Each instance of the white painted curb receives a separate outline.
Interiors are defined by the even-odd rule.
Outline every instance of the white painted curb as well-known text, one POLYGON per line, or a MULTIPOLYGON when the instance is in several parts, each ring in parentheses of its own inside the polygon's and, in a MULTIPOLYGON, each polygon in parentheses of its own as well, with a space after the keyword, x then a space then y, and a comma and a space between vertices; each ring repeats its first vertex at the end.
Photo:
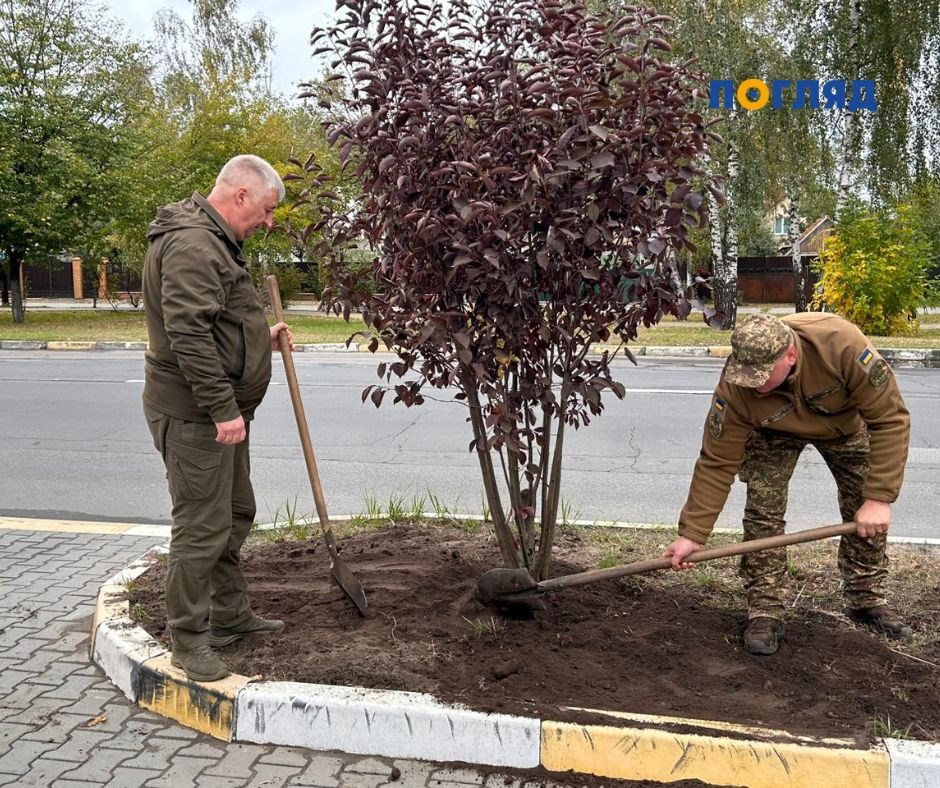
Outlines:
POLYGON ((705 357, 710 356, 709 347, 687 346, 651 346, 647 345, 645 355, 648 356, 686 356, 705 357))
POLYGON ((122 617, 99 623, 95 636, 92 658, 130 701, 137 702, 138 687, 137 676, 142 665, 149 659, 163 654, 167 651, 144 630, 133 623, 129 617, 122 617))
POLYGON ((884 742, 889 754, 890 762, 890 788, 937 788, 940 784, 940 744, 933 742, 885 739, 884 742))
POLYGON ((350 753, 440 761, 460 761, 468 763, 519 768, 534 768, 540 764, 540 720, 479 712, 444 704, 428 694, 287 682, 261 682, 247 685, 237 695, 234 740, 305 747, 320 750, 340 750, 350 753))

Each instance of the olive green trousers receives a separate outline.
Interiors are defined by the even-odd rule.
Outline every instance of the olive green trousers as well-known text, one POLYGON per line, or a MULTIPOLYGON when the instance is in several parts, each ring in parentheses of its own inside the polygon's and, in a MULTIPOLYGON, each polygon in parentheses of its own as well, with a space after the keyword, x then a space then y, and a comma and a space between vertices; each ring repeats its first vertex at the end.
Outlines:
POLYGON ((252 526, 256 509, 250 477, 249 439, 235 446, 216 443, 217 430, 214 424, 188 422, 144 407, 145 413, 154 444, 163 457, 172 501, 172 525, 165 597, 168 623, 175 648, 188 649, 208 643, 209 628, 238 626, 252 617, 246 582, 239 564, 240 549, 252 526))

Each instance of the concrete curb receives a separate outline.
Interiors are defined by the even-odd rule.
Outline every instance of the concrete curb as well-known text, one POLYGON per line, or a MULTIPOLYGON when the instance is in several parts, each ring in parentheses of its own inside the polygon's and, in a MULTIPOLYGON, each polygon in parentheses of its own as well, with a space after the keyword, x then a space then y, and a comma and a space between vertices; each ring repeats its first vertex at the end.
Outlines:
MULTIPOLYGON (((86 341, 0 340, 0 350, 96 351, 125 350, 142 351, 147 349, 147 342, 86 341)), ((730 346, 631 346, 630 350, 634 356, 667 357, 701 357, 726 358, 731 352, 730 346)), ((883 348, 878 351, 894 367, 906 367, 940 368, 940 349, 883 348)), ((347 347, 345 343, 296 344, 294 352, 359 353, 369 352, 368 343, 351 344, 347 347)), ((613 353, 618 346, 598 344, 591 347, 590 355, 602 355, 606 352, 613 353)), ((378 350, 378 354, 390 352, 386 350, 378 350)))
POLYGON ((940 743, 886 739, 863 750, 849 740, 821 739, 715 721, 636 715, 622 712, 594 711, 613 720, 609 725, 584 725, 475 711, 420 693, 271 681, 233 675, 219 682, 195 683, 169 664, 169 654, 129 618, 125 584, 147 570, 158 547, 110 579, 100 589, 92 628, 91 658, 132 702, 223 740, 304 747, 358 754, 525 769, 540 766, 550 771, 582 773, 612 778, 666 782, 695 779, 718 785, 747 785, 751 788, 776 788, 780 786, 843 785, 876 788, 926 788, 940 784, 940 743), (677 734, 676 727, 697 732, 677 734))

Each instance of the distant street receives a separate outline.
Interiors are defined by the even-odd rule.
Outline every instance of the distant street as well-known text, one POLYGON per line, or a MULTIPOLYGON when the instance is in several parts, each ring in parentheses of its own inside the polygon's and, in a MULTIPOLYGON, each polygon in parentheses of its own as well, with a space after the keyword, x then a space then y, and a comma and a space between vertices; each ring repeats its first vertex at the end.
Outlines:
MULTIPOLYGON (((144 355, 130 352, 90 353, 0 351, 0 410, 3 426, 0 459, 0 515, 169 522, 170 510, 160 459, 152 447, 140 408, 144 355)), ((411 410, 389 403, 378 409, 360 402, 361 389, 374 381, 377 358, 364 354, 297 354, 295 358, 329 508, 334 514, 363 512, 370 497, 386 508, 390 497, 434 494, 454 512, 482 511, 481 483, 475 457, 466 450, 471 436, 462 405, 435 401, 411 410)), ((721 367, 717 359, 677 359, 618 363, 615 375, 629 390, 623 402, 609 396, 604 414, 586 429, 568 432, 563 499, 572 518, 674 523, 684 501, 711 392, 721 367)), ((940 370, 902 369, 897 372, 914 424, 905 488, 895 508, 895 535, 939 537, 937 486, 940 464, 940 370)), ((270 520, 277 508, 296 499, 298 510, 309 514, 313 507, 280 360, 276 358, 274 384, 252 427, 252 458, 260 520, 270 520)), ((839 521, 834 483, 816 451, 805 451, 791 486, 788 520, 795 528, 810 527, 839 521)), ((743 507, 743 485, 736 484, 719 525, 738 528, 743 507)))

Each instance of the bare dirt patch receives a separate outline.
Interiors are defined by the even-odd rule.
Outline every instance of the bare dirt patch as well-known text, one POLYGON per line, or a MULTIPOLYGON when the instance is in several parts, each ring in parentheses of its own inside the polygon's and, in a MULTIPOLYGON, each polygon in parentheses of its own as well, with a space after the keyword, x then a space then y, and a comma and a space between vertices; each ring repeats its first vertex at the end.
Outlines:
MULTIPOLYGON (((894 600, 916 629, 914 641, 900 645, 857 628, 842 616, 834 542, 791 549, 794 605, 782 647, 775 657, 754 657, 743 651, 740 642, 745 606, 733 559, 707 564, 682 574, 663 573, 565 590, 546 597, 547 609, 530 618, 506 619, 480 604, 474 594, 480 573, 499 564, 497 549, 482 527, 422 523, 359 530, 339 538, 341 553, 368 593, 370 612, 363 619, 329 577, 326 551, 317 536, 296 541, 254 541, 245 548, 243 562, 257 613, 287 621, 282 637, 248 639, 221 652, 233 671, 273 679, 427 692, 480 710, 574 720, 601 719, 571 709, 603 709, 736 722, 809 735, 850 738, 863 745, 873 735, 901 734, 920 739, 940 738, 940 556, 924 548, 892 548, 894 600)), ((620 534, 568 528, 559 538, 554 575, 653 556, 672 538, 672 531, 620 534)), ((159 640, 166 637, 162 592, 165 568, 159 564, 131 585, 131 613, 159 640)))

